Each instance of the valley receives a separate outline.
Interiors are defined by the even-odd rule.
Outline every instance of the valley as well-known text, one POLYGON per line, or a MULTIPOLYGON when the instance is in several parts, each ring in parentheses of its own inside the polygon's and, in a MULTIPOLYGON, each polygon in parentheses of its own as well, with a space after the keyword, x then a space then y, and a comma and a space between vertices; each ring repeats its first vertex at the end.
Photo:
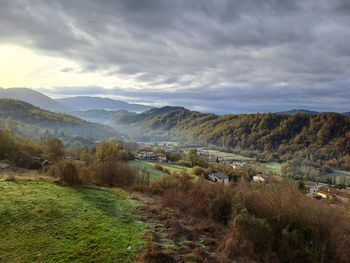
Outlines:
POLYGON ((51 1, 0 0, 0 263, 350 263, 350 0, 321 1, 317 0, 282 1, 272 0, 208 0, 204 1, 134 0, 57 0, 51 1))
POLYGON ((336 113, 250 114, 221 116, 193 111, 180 107, 153 108, 140 113, 123 110, 90 109, 65 113, 52 112, 19 100, 0 99, 0 236, 3 241, 0 245, 0 262, 91 262, 218 262, 233 257, 248 262, 265 258, 282 262, 287 254, 295 262, 308 256, 308 262, 318 262, 322 254, 335 262, 343 262, 349 256, 343 253, 350 240, 347 223, 350 218, 349 117, 336 113), (327 252, 320 252, 320 245, 327 241, 327 252), (333 237, 339 234, 344 237, 342 243, 333 237), (260 251, 261 241, 268 246, 260 251), (253 252, 248 255, 245 251, 249 248, 253 252), (285 236, 283 231, 288 231, 291 236, 285 236), (243 242, 247 247, 236 246, 243 242), (266 236, 275 236, 267 241, 266 236))

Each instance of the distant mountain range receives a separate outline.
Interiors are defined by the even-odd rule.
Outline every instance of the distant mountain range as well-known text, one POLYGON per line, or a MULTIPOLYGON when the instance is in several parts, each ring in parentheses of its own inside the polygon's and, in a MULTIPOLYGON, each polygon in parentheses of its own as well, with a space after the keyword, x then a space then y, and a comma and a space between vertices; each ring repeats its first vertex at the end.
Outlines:
POLYGON ((26 88, 10 88, 6 89, 0 88, 0 98, 5 98, 19 100, 24 101, 42 109, 48 110, 56 112, 68 112, 73 110, 69 108, 69 107, 43 94, 34 90, 26 88))
MULTIPOLYGON (((102 123, 108 123, 117 111, 124 110, 130 112, 136 112, 138 113, 148 111, 152 109, 152 107, 146 105, 129 103, 124 101, 107 98, 87 96, 79 96, 56 99, 53 99, 41 93, 28 88, 10 88, 6 89, 0 88, 0 98, 4 98, 15 99, 27 102, 39 108, 55 112, 68 113, 86 120, 102 123)), ((316 115, 320 113, 320 112, 301 109, 294 109, 289 111, 277 112, 280 115, 294 115, 299 114, 316 115)), ((349 117, 350 112, 340 113, 349 117)), ((163 110, 167 108, 162 108, 163 110)))
MULTIPOLYGON (((325 113, 326 112, 321 112, 308 110, 300 109, 293 109, 293 110, 278 112, 277 113, 277 114, 282 115, 292 115, 301 114, 312 115, 316 115, 321 113, 325 113)), ((339 113, 345 116, 349 116, 350 114, 350 112, 342 112, 344 113, 339 113)))
POLYGON ((95 97, 85 96, 75 96, 77 97, 72 97, 57 99, 58 102, 63 104, 72 109, 79 111, 92 110, 90 109, 99 110, 108 110, 110 111, 125 110, 133 112, 144 112, 152 108, 149 106, 138 104, 133 104, 123 101, 119 100, 115 100, 108 98, 95 97))
POLYGON ((98 110, 105 110, 112 111, 125 110, 133 112, 141 112, 146 111, 152 108, 152 107, 140 104, 132 104, 124 101, 107 98, 96 97, 82 96, 71 97, 67 98, 53 99, 37 91, 27 88, 10 88, 6 89, 0 88, 0 98, 4 98, 21 100, 46 110, 57 112, 70 113, 75 111, 98 110))
POLYGON ((316 111, 315 111, 300 109, 293 109, 293 110, 278 112, 277 113, 277 114, 284 115, 289 115, 302 114, 315 115, 320 113, 316 111))

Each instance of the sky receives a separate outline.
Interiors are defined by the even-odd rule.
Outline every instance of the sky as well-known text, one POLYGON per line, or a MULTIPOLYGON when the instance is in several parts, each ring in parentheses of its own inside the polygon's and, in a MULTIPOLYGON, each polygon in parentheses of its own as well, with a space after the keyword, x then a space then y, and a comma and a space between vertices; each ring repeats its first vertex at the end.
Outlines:
POLYGON ((0 0, 0 88, 29 87, 55 98, 82 95, 107 97, 156 106, 171 105, 183 106, 194 110, 219 113, 234 113, 280 111, 300 108, 321 111, 350 111, 350 0, 244 0, 98 0, 0 0))

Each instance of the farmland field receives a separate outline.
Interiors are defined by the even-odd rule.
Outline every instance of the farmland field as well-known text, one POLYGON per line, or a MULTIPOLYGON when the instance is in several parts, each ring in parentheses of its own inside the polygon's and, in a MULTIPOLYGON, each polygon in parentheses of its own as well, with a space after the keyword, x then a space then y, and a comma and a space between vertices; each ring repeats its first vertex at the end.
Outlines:
POLYGON ((275 162, 268 162, 270 163, 265 163, 263 164, 267 170, 273 173, 278 175, 282 175, 281 168, 281 163, 275 162))
POLYGON ((350 177, 350 171, 341 170, 333 169, 333 173, 329 174, 332 176, 343 176, 350 177))
POLYGON ((154 168, 154 162, 140 161, 136 160, 134 161, 130 161, 129 160, 128 165, 134 168, 144 170, 148 172, 151 176, 151 180, 154 181, 158 180, 158 179, 167 174, 154 168))
POLYGON ((103 189, 84 187, 64 187, 50 182, 8 181, 0 180, 0 262, 131 262, 137 253, 141 250, 145 243, 143 239, 148 228, 147 224, 137 219, 139 203, 120 190, 116 189, 103 189))
POLYGON ((211 150, 213 149, 207 150, 204 149, 205 152, 211 157, 213 156, 214 158, 219 157, 217 158, 222 159, 230 161, 234 160, 239 161, 252 161, 255 159, 248 157, 247 157, 233 153, 222 152, 217 150, 211 150))
MULTIPOLYGON (((143 169, 150 173, 153 182, 157 180, 163 176, 167 175, 167 174, 154 168, 154 164, 158 163, 156 162, 144 161, 129 161, 128 164, 132 167, 139 169, 143 169)), ((192 169, 190 168, 184 167, 174 164, 163 163, 159 163, 163 167, 168 169, 172 172, 179 172, 183 171, 189 174, 190 175, 192 175, 192 169)))

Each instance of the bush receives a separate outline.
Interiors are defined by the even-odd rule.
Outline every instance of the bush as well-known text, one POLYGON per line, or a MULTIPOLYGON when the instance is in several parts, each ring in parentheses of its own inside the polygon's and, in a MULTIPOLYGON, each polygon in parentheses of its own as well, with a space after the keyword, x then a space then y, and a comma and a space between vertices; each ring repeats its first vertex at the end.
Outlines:
POLYGON ((192 169, 192 173, 196 175, 201 175, 205 174, 206 170, 203 168, 198 166, 194 166, 192 169))
POLYGON ((350 226, 346 212, 338 207, 332 207, 325 203, 312 199, 301 194, 295 182, 287 182, 271 183, 264 185, 250 184, 229 185, 227 186, 208 182, 201 178, 197 181, 185 173, 175 174, 164 177, 151 185, 152 193, 162 195, 162 205, 173 209, 174 213, 180 214, 187 220, 208 228, 213 227, 211 234, 218 232, 224 233, 221 237, 217 235, 219 246, 216 250, 217 260, 222 263, 238 262, 348 262, 350 255, 350 226))
POLYGON ((177 162, 178 165, 187 167, 191 167, 191 163, 189 161, 185 160, 181 160, 177 162))
POLYGON ((318 202, 301 194, 298 189, 298 185, 293 182, 285 182, 257 186, 247 191, 242 192, 243 197, 239 206, 247 208, 246 214, 237 216, 232 220, 230 230, 222 243, 226 245, 219 248, 218 254, 223 254, 220 262, 228 262, 223 259, 234 256, 240 256, 247 251, 251 260, 272 262, 276 261, 281 262, 299 262, 347 262, 339 259, 350 256, 348 250, 340 250, 339 248, 345 246, 344 243, 338 242, 333 232, 343 233, 341 234, 349 243, 350 233, 344 219, 341 215, 339 210, 326 204, 318 202), (270 238, 266 240, 265 236, 270 238))
POLYGON ((165 168, 164 167, 163 172, 169 175, 171 175, 171 171, 167 168, 165 168))
POLYGON ((87 184, 96 184, 96 174, 95 170, 90 167, 86 166, 79 168, 79 177, 81 181, 87 184))
POLYGON ((163 195, 163 203, 167 206, 179 209, 183 213, 199 218, 203 218, 211 220, 217 223, 221 223, 226 224, 230 217, 233 205, 233 188, 225 186, 221 184, 215 184, 208 182, 203 179, 198 182, 195 182, 192 177, 185 173, 181 173, 164 177, 159 181, 152 184, 152 189, 154 193, 158 193, 163 195))
POLYGON ((40 162, 36 161, 31 155, 24 151, 18 151, 14 154, 13 159, 13 161, 16 166, 28 169, 39 169, 42 167, 40 162))
POLYGON ((164 170, 163 166, 159 165, 161 164, 156 163, 155 165, 154 163, 154 168, 160 171, 163 171, 164 170))
POLYGON ((272 251, 270 237, 272 233, 269 225, 266 220, 257 218, 243 210, 243 211, 236 216, 232 221, 229 229, 220 243, 220 245, 217 250, 217 258, 220 263, 227 263, 231 262, 230 259, 237 259, 237 262, 278 262, 275 255, 272 251), (261 259, 269 259, 265 261, 261 259))
POLYGON ((139 171, 130 167, 125 163, 112 160, 107 160, 96 165, 95 170, 96 171, 95 180, 96 184, 106 186, 110 186, 110 187, 114 186, 125 187, 145 185, 150 185, 150 177, 149 173, 146 173, 142 171, 139 171))
POLYGON ((56 163, 50 166, 47 172, 48 175, 53 177, 57 177, 63 182, 72 185, 80 184, 83 182, 82 181, 79 176, 79 168, 74 162, 65 160, 56 163))

